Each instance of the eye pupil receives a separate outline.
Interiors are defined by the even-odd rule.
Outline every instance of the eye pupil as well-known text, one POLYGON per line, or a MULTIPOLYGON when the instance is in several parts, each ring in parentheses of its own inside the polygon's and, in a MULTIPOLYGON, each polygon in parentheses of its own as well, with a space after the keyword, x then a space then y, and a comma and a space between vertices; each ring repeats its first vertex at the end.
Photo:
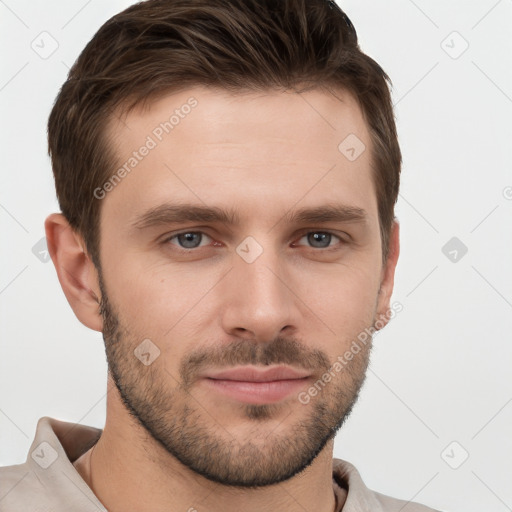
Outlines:
POLYGON ((314 244, 320 241, 320 243, 328 241, 326 245, 321 245, 322 249, 324 247, 328 247, 331 240, 331 234, 329 233, 317 232, 313 232, 308 235, 309 240, 308 240, 313 246, 318 247, 314 244))
POLYGON ((187 233, 183 233, 179 235, 177 237, 181 245, 186 248, 192 248, 196 247, 195 243, 198 241, 193 239, 195 238, 193 237, 199 237, 201 233, 196 233, 191 232, 187 233), (184 241, 184 244, 181 242, 184 241))

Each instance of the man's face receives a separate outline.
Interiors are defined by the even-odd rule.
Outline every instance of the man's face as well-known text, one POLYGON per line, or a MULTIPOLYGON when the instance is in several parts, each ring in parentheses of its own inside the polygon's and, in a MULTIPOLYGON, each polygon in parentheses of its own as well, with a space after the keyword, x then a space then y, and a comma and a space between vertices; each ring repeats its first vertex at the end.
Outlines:
POLYGON ((288 479, 306 467, 321 451, 349 413, 364 379, 370 348, 370 342, 341 369, 325 374, 364 329, 372 325, 381 306, 379 293, 382 269, 377 202, 370 169, 370 137, 357 104, 350 95, 313 91, 301 94, 273 91, 240 95, 199 87, 154 101, 148 111, 137 110, 108 127, 119 159, 117 168, 129 169, 102 200, 100 248, 105 342, 110 371, 125 405, 156 441, 186 466, 212 480, 238 486, 267 485, 288 479), (186 205, 227 211, 231 218, 199 217, 179 220, 176 207, 186 205), (329 206, 347 209, 343 217, 294 218, 297 212, 329 206), (337 149, 340 143, 352 133, 368 148, 356 144, 354 152, 337 149), (298 399, 320 379, 323 383, 307 402, 298 399))

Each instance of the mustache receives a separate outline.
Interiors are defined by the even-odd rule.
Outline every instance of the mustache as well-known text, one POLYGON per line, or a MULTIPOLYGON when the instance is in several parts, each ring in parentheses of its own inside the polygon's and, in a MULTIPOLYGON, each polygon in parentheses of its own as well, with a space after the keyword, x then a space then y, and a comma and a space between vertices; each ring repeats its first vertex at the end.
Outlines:
POLYGON ((277 364, 286 364, 296 366, 313 372, 317 371, 321 372, 329 369, 331 365, 326 353, 317 349, 311 349, 294 339, 276 337, 272 342, 262 342, 251 340, 240 340, 228 345, 198 349, 192 352, 181 362, 179 371, 181 379, 185 387, 190 386, 205 369, 212 367, 221 368, 242 365, 258 365, 267 366, 277 364))

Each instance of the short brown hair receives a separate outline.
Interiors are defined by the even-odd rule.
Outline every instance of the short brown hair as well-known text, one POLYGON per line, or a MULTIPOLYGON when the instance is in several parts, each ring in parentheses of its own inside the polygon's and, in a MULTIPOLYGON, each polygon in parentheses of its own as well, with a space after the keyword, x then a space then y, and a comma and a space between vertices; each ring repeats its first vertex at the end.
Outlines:
POLYGON ((383 261, 387 260, 390 234, 399 187, 401 159, 389 87, 392 82, 379 65, 360 50, 355 29, 347 16, 333 1, 323 0, 149 0, 135 4, 108 20, 97 32, 75 62, 55 102, 48 121, 48 142, 60 209, 73 229, 80 234, 95 265, 99 270, 99 225, 101 201, 93 192, 113 174, 117 158, 106 136, 106 126, 111 117, 157 97, 198 85, 218 87, 230 91, 284 89, 333 87, 349 91, 357 100, 368 126, 371 138, 373 178, 377 196, 383 261))

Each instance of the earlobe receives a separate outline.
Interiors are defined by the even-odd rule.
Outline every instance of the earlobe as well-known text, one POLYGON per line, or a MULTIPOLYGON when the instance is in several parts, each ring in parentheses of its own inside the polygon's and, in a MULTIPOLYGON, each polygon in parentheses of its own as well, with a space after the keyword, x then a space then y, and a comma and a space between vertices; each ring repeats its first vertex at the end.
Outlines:
POLYGON ((73 230, 64 216, 58 212, 48 216, 45 222, 45 227, 48 249, 56 270, 60 284, 70 305, 80 322, 93 330, 102 331, 102 319, 99 306, 101 296, 99 285, 97 270, 85 249, 85 245, 82 238, 73 230))
POLYGON ((389 317, 390 301, 394 286, 394 276, 400 250, 399 235, 399 224, 396 218, 393 222, 389 240, 389 250, 386 262, 382 270, 377 309, 377 314, 375 320, 377 330, 383 328, 389 322, 389 317))

